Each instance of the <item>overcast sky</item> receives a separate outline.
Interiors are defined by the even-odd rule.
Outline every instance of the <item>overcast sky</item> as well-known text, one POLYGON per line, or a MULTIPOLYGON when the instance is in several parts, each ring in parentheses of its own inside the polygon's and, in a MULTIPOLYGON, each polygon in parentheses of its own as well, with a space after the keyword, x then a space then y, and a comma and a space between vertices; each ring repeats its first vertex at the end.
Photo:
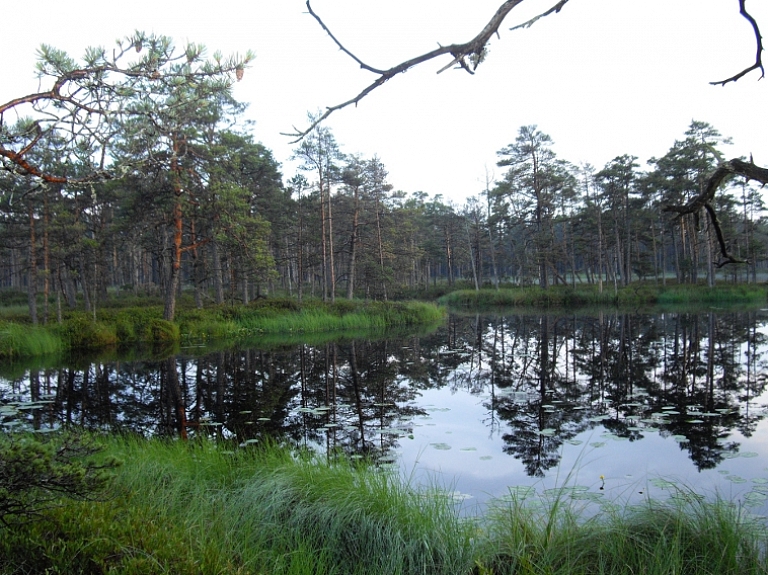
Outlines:
MULTIPOLYGON (((615 156, 632 153, 642 162, 663 155, 694 119, 708 122, 734 142, 724 150, 728 157, 753 155, 757 164, 768 165, 768 80, 758 81, 758 71, 722 88, 708 83, 728 77, 754 62, 755 42, 750 25, 738 14, 738 0, 572 0, 560 11, 521 31, 508 29, 549 8, 556 0, 528 0, 512 11, 491 44, 487 60, 473 77, 462 71, 437 72, 448 60, 432 61, 395 78, 363 100, 358 107, 335 112, 328 122, 344 152, 381 157, 396 189, 441 194, 459 204, 485 188, 485 174, 500 178, 496 151, 514 141, 520 125, 535 124, 554 139, 557 156, 575 163, 589 162, 599 168, 615 156)), ((279 134, 305 124, 306 113, 350 99, 375 79, 342 53, 308 13, 303 0, 182 0, 139 0, 109 4, 99 0, 36 0, 12 17, 6 15, 0 40, 0 102, 37 90, 34 69, 36 47, 45 42, 80 58, 87 46, 113 47, 115 40, 140 30, 173 36, 180 45, 190 40, 226 54, 254 50, 257 58, 235 89, 235 97, 250 104, 247 116, 255 121, 255 138, 274 151, 286 179, 295 173, 290 139, 279 134)), ((502 2, 494 0, 313 0, 312 5, 339 39, 369 65, 384 69, 443 44, 463 42, 475 37, 502 2)), ((751 0, 746 5, 768 34, 768 2, 751 0)))

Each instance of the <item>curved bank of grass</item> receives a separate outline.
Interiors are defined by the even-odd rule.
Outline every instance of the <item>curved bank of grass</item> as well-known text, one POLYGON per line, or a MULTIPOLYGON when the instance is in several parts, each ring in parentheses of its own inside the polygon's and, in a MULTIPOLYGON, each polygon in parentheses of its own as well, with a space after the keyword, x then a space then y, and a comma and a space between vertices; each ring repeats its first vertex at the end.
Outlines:
POLYGON ((253 574, 364 574, 499 575, 632 574, 659 575, 754 574, 767 572, 765 525, 748 518, 735 506, 723 501, 706 503, 696 496, 617 509, 611 506, 587 516, 563 496, 537 508, 513 498, 497 504, 482 516, 464 517, 455 501, 434 488, 419 491, 403 483, 398 474, 363 463, 354 464, 340 455, 333 460, 277 446, 222 444, 209 440, 182 441, 105 438, 106 454, 121 460, 106 497, 90 502, 61 501, 46 521, 0 526, 0 573, 253 574))
POLYGON ((449 306, 479 308, 510 307, 534 307, 539 308, 562 307, 662 305, 707 304, 758 304, 768 302, 768 287, 764 284, 723 284, 712 288, 702 285, 681 285, 659 286, 651 284, 638 284, 616 290, 605 287, 601 293, 596 285, 554 286, 544 290, 537 286, 513 287, 498 289, 485 288, 480 290, 463 289, 452 292, 440 298, 439 303, 449 306))
POLYGON ((294 335, 353 330, 381 330, 389 328, 426 325, 441 320, 445 314, 444 310, 433 304, 421 302, 369 302, 343 301, 332 303, 309 301, 301 304, 289 299, 257 300, 246 306, 179 310, 175 323, 162 320, 162 308, 158 306, 123 308, 105 308, 98 311, 95 320, 92 315, 81 312, 67 314, 61 324, 55 323, 44 326, 34 326, 8 321, 0 322, 0 358, 28 357, 59 353, 63 350, 84 350, 124 344, 157 343, 227 339, 243 340, 270 334, 294 335))

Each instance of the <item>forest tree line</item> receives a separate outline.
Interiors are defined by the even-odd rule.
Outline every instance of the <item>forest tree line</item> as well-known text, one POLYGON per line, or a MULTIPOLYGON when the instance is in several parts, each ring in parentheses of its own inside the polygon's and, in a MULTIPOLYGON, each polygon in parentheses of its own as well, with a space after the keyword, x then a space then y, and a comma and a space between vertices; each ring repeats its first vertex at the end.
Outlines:
POLYGON ((649 159, 644 171, 635 156, 620 154, 601 168, 571 163, 555 154, 552 137, 533 126, 522 126, 512 142, 497 152, 497 165, 504 170, 460 206, 440 195, 394 190, 382 159, 343 153, 330 128, 321 124, 297 144, 292 158, 301 164, 298 173, 286 176, 270 150, 255 140, 243 115, 245 107, 203 67, 205 81, 191 80, 189 46, 186 61, 165 76, 169 82, 150 88, 151 99, 137 87, 109 92, 128 113, 103 141, 82 136, 88 123, 70 128, 79 137, 63 138, 60 131, 40 132, 38 122, 23 118, 13 126, 1 125, 4 150, 37 129, 33 142, 21 151, 39 173, 64 173, 67 177, 42 179, 29 171, 19 174, 18 165, 0 172, 0 288, 26 291, 33 322, 50 320, 50 303, 93 310, 114 291, 165 295, 165 318, 173 319, 177 295, 184 289, 193 293, 196 304, 243 303, 275 293, 296 297, 387 299, 435 292, 435 287, 520 285, 591 284, 611 290, 641 280, 715 284, 716 278, 755 282, 766 259, 766 226, 759 187, 735 178, 715 199, 717 214, 731 253, 747 263, 720 267, 720 252, 710 220, 692 213, 681 217, 664 211, 666 205, 681 205, 700 194, 708 177, 723 159, 721 148, 730 142, 708 123, 696 120, 662 157, 649 159), (98 154, 119 177, 91 178, 98 154))

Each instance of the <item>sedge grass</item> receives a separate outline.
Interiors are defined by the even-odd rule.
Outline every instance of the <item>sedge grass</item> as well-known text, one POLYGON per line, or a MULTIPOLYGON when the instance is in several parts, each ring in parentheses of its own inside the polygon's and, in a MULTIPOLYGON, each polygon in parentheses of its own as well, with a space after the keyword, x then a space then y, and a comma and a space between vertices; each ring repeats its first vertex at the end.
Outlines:
POLYGON ((754 304, 766 302, 768 294, 764 285, 746 284, 735 285, 722 284, 712 288, 702 285, 671 285, 666 287, 643 283, 638 283, 616 290, 606 290, 599 292, 597 286, 581 285, 576 287, 566 286, 555 286, 545 289, 536 286, 473 290, 457 290, 440 298, 440 303, 450 306, 478 308, 511 307, 531 307, 540 308, 563 307, 579 307, 597 305, 624 306, 631 305, 680 304, 692 303, 709 304, 745 303, 754 304))
POLYGON ((342 301, 334 303, 311 301, 301 305, 292 300, 258 300, 254 304, 246 306, 180 310, 176 322, 162 320, 162 308, 155 306, 136 308, 101 308, 95 316, 81 312, 69 312, 61 323, 38 327, 16 322, 0 321, 0 358, 29 357, 69 350, 90 350, 125 344, 162 343, 185 341, 190 342, 225 340, 242 341, 266 334, 291 336, 295 334, 377 330, 401 327, 414 327, 432 324, 445 318, 445 310, 431 303, 417 302, 356 302, 342 301))
POLYGON ((106 455, 122 459, 111 486, 112 496, 98 502, 62 502, 48 521, 0 527, 0 573, 42 572, 59 573, 130 573, 417 574, 632 574, 661 575, 754 574, 767 572, 765 526, 745 516, 738 507, 722 500, 707 502, 682 489, 673 500, 630 507, 608 506, 596 514, 586 514, 563 495, 538 508, 513 497, 491 506, 485 516, 463 519, 450 499, 427 497, 390 472, 384 472, 368 464, 352 464, 341 456, 334 460, 274 445, 240 448, 206 439, 182 441, 117 437, 106 440, 106 455))
POLYGON ((58 354, 62 348, 61 340, 45 328, 8 322, 0 322, 0 359, 14 359, 20 357, 42 356, 58 354))

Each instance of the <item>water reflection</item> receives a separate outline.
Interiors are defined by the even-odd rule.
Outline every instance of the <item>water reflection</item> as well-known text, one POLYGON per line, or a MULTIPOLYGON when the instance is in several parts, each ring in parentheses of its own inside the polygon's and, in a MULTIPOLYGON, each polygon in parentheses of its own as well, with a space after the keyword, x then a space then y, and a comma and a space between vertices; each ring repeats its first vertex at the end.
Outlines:
MULTIPOLYGON (((466 396, 466 406, 481 404, 485 414, 477 424, 498 441, 502 452, 518 459, 528 477, 542 477, 560 464, 564 446, 580 443, 585 431, 599 432, 591 446, 614 442, 633 444, 651 435, 674 439, 698 471, 712 469, 740 452, 740 439, 753 435, 766 414, 760 399, 766 388, 766 314, 760 311, 742 312, 668 313, 649 315, 598 312, 592 315, 556 315, 452 316, 443 327, 426 336, 250 349, 236 349, 136 361, 99 361, 8 371, 0 384, 0 401, 52 399, 45 409, 29 413, 31 424, 40 429, 65 423, 94 428, 186 437, 199 434, 215 434, 245 444, 267 436, 282 436, 297 444, 353 455, 386 455, 415 435, 436 407, 424 405, 421 398, 428 389, 466 396)), ((454 408, 454 422, 467 423, 461 409, 454 408)))

